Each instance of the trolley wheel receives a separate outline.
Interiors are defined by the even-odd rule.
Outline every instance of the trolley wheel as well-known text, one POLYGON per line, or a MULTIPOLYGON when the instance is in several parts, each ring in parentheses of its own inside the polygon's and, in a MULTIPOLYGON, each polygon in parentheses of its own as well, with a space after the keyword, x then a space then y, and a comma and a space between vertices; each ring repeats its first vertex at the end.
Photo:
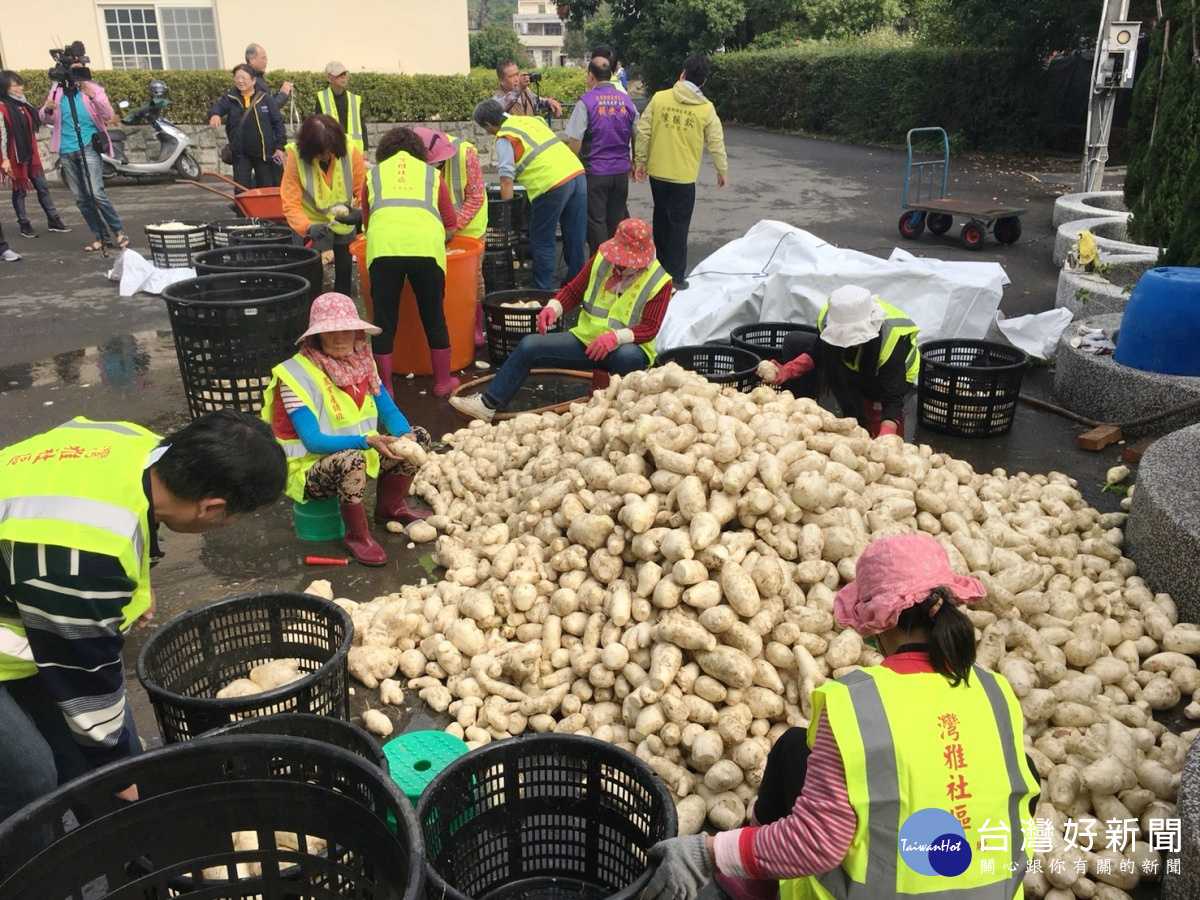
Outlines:
POLYGON ((916 239, 922 234, 925 228, 925 213, 917 210, 904 212, 899 219, 898 226, 901 236, 907 239, 916 239))
POLYGON ((943 213, 930 213, 927 218, 927 224, 930 232, 936 235, 942 235, 948 232, 951 227, 953 219, 951 215, 943 213))
POLYGON ((1015 216, 1000 218, 994 223, 993 233, 997 241, 1006 245, 1015 243, 1020 237, 1022 233, 1022 227, 1019 217, 1015 216))
POLYGON ((984 225, 976 221, 971 221, 963 225, 960 233, 961 239, 966 248, 972 250, 978 250, 983 246, 986 236, 986 230, 984 225))

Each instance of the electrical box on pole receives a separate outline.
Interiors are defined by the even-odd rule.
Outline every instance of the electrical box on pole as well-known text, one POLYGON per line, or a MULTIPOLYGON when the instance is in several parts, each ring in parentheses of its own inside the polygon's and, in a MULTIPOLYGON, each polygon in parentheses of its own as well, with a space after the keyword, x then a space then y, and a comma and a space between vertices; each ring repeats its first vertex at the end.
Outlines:
POLYGON ((1128 0, 1105 0, 1103 8, 1095 53, 1088 113, 1087 138, 1081 174, 1080 190, 1084 192, 1101 191, 1117 90, 1132 88, 1136 65, 1137 49, 1141 23, 1125 21, 1128 10, 1128 0))

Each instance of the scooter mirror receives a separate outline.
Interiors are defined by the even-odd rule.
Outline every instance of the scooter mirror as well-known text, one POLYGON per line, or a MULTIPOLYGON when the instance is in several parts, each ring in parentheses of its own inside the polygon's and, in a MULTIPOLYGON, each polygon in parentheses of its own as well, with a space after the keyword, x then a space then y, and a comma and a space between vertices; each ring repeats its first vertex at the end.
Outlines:
POLYGON ((127 100, 120 100, 117 106, 121 109, 125 109, 130 106, 130 102, 127 100))

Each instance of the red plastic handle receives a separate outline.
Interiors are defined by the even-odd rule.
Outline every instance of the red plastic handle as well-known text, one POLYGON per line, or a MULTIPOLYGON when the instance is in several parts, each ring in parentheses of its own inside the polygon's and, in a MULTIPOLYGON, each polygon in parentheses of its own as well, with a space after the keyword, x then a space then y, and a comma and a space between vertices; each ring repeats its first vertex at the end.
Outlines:
POLYGON ((309 565, 330 565, 339 566, 348 564, 348 560, 343 558, 336 558, 308 555, 305 559, 305 563, 309 565))

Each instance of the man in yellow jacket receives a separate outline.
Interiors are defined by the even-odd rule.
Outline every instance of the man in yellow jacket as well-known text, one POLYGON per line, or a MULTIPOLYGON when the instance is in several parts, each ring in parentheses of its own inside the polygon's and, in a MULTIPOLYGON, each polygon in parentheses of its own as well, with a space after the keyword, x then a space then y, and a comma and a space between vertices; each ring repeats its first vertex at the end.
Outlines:
POLYGON ((709 70, 709 61, 704 54, 693 54, 685 60, 683 69, 674 87, 655 94, 641 115, 634 147, 634 180, 641 182, 649 175, 654 204, 653 233, 660 261, 671 275, 677 289, 687 288, 687 241, 702 153, 707 148, 717 173, 717 188, 726 187, 728 166, 721 123, 713 105, 701 91, 709 70))

